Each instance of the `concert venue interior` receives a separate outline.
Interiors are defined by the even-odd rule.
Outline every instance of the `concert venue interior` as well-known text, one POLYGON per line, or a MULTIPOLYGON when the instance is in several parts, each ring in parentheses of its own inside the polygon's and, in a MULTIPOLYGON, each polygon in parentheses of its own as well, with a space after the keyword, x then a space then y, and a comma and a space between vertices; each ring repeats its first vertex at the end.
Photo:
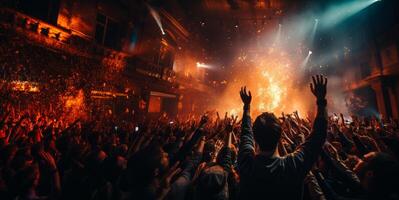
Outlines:
POLYGON ((0 0, 0 199, 306 199, 399 199, 399 0, 0 0))

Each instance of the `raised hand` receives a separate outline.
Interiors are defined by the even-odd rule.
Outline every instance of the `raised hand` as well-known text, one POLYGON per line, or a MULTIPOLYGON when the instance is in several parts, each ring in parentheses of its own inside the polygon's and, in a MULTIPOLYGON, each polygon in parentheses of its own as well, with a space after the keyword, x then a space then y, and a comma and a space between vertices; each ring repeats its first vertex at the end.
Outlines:
POLYGON ((209 119, 209 117, 205 114, 201 117, 200 124, 201 125, 203 125, 207 123, 209 119))
POLYGON ((310 87, 311 91, 318 100, 326 99, 325 98, 327 90, 327 78, 322 75, 315 75, 317 76, 312 76, 313 83, 310 83, 310 87))
POLYGON ((241 86, 240 95, 242 101, 245 105, 249 105, 251 103, 252 97, 251 93, 249 90, 247 93, 246 86, 242 87, 241 86))
POLYGON ((225 129, 227 133, 229 133, 234 130, 233 129, 234 124, 232 120, 230 120, 226 125, 225 129))

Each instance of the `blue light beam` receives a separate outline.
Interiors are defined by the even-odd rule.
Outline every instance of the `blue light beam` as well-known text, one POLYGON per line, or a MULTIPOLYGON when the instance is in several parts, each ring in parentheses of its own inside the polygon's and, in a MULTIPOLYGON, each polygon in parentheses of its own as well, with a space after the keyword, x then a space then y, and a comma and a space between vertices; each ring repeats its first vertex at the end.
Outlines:
POLYGON ((327 27, 328 28, 333 26, 339 23, 352 16, 380 0, 351 0, 353 1, 343 3, 336 5, 332 6, 324 13, 320 19, 323 25, 327 27))

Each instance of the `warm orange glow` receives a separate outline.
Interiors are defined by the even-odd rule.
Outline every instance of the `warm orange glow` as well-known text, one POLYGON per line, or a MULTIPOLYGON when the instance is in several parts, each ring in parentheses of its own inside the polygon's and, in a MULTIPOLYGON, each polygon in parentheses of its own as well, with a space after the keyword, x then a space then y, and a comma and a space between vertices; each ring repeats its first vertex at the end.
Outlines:
POLYGON ((77 95, 66 95, 61 97, 62 102, 64 103, 64 107, 66 111, 67 117, 68 119, 65 120, 69 121, 73 121, 77 119, 78 118, 84 118, 86 114, 85 98, 83 90, 81 89, 75 94, 77 95))
POLYGON ((151 113, 159 113, 161 110, 161 97, 155 96, 150 96, 149 103, 148 112, 151 113))
POLYGON ((197 64, 198 60, 196 59, 194 55, 178 54, 177 53, 174 62, 173 70, 177 73, 186 78, 200 78, 201 73, 197 66, 197 64))
POLYGON ((123 70, 127 64, 125 59, 126 55, 121 53, 116 53, 114 50, 113 53, 106 56, 102 59, 102 64, 106 66, 109 66, 110 71, 112 72, 114 71, 119 72, 123 70), (119 57, 120 59, 117 58, 119 57))
POLYGON ((77 107, 82 107, 84 103, 84 97, 83 90, 79 90, 78 94, 75 96, 70 96, 64 97, 65 102, 65 106, 66 108, 77 107))
POLYGON ((107 97, 111 98, 112 97, 118 97, 116 96, 124 97, 128 98, 128 95, 124 93, 112 92, 108 91, 104 91, 92 90, 91 93, 92 97, 105 97, 103 98, 107 97))
POLYGON ((270 49, 265 55, 258 56, 251 58, 244 56, 240 56, 237 60, 230 79, 226 86, 227 87, 219 102, 215 105, 215 109, 221 112, 227 112, 234 115, 240 115, 242 111, 242 103, 239 96, 239 91, 241 86, 246 86, 252 93, 253 98, 252 103, 252 114, 257 115, 263 112, 273 112, 278 115, 282 112, 290 113, 294 111, 297 111, 304 116, 313 108, 310 106, 313 101, 308 101, 311 97, 308 87, 299 85, 297 82, 300 76, 294 69, 296 65, 284 52, 279 52, 274 49, 270 49))
POLYGON ((16 20, 15 19, 14 24, 19 27, 15 31, 22 32, 31 39, 35 40, 39 40, 39 42, 44 42, 49 44, 53 46, 55 45, 54 41, 66 42, 71 36, 70 32, 64 29, 70 29, 67 25, 66 19, 63 18, 59 21, 62 28, 53 25, 41 20, 37 19, 33 17, 8 8, 2 8, 2 12, 14 15, 16 20), (20 26, 17 22, 24 20, 24 26, 20 26), (31 29, 34 25, 38 27, 34 29, 35 30, 31 29))
POLYGON ((33 93, 40 92, 40 90, 38 85, 39 84, 35 82, 23 81, 13 81, 12 83, 11 81, 12 89, 12 90, 16 91, 27 92, 31 92, 33 93))

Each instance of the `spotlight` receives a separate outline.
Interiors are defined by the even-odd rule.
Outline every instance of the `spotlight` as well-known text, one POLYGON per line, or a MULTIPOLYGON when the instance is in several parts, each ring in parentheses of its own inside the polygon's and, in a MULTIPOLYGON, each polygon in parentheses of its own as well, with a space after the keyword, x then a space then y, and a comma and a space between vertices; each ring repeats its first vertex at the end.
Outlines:
POLYGON ((146 4, 148 8, 151 15, 157 24, 161 31, 162 35, 165 35, 166 34, 163 28, 162 24, 161 19, 157 11, 148 4, 146 4))
POLYGON ((320 19, 323 23, 326 28, 330 28, 343 21, 347 19, 366 8, 377 2, 382 0, 350 0, 335 4, 329 7, 326 12, 322 15, 320 19))
POLYGON ((306 57, 303 61, 301 65, 301 69, 305 69, 305 68, 307 65, 311 56, 312 52, 312 51, 309 50, 308 55, 306 57))
POLYGON ((196 64, 197 68, 203 68, 210 69, 213 67, 209 65, 204 63, 197 62, 196 64))

